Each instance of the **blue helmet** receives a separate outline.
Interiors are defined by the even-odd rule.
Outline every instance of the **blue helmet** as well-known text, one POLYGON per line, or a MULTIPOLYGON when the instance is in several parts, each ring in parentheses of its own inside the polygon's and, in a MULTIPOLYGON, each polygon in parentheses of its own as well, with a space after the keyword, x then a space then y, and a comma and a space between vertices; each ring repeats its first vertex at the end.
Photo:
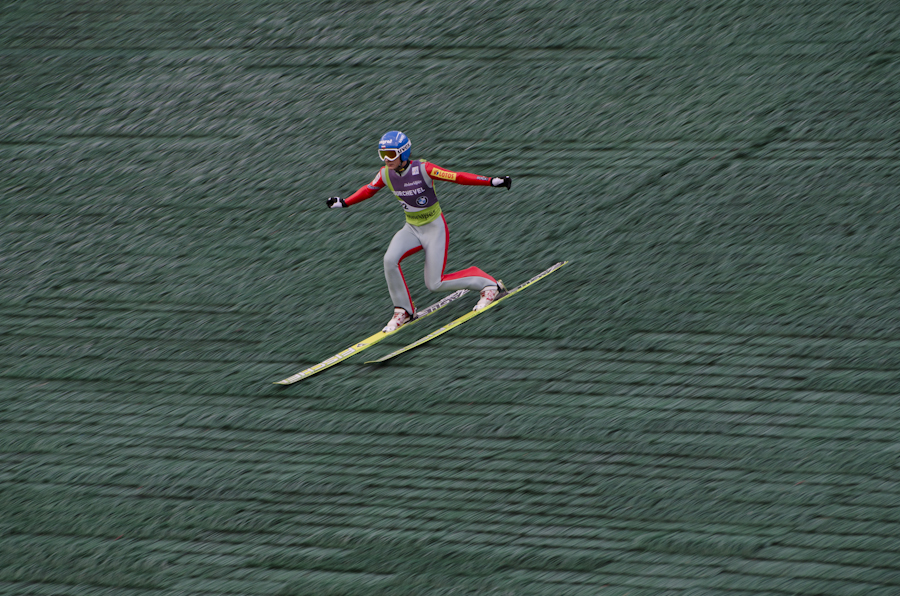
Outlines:
POLYGON ((393 161, 399 155, 402 161, 408 161, 411 153, 411 141, 404 133, 397 131, 392 131, 383 135, 380 139, 378 153, 380 159, 393 161))

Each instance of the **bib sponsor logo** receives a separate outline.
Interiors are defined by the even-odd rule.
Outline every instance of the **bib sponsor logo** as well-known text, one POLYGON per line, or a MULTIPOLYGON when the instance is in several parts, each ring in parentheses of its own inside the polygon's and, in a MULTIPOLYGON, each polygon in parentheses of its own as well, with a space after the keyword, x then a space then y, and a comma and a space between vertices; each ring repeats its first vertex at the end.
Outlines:
POLYGON ((435 168, 431 175, 431 176, 435 178, 451 181, 455 181, 457 177, 457 174, 453 172, 448 172, 435 168))
POLYGON ((433 216, 434 212, 431 210, 425 210, 427 211, 406 214, 408 218, 416 220, 424 220, 429 218, 433 216))
POLYGON ((412 197, 421 194, 427 191, 423 188, 415 188, 417 189, 410 190, 396 191, 395 194, 399 197, 412 197))
POLYGON ((419 173, 419 166, 416 166, 412 168, 411 173, 413 175, 418 175, 419 173))
POLYGON ((405 214, 407 221, 415 224, 416 225, 423 225, 431 221, 440 216, 441 212, 440 206, 436 203, 429 207, 418 209, 406 205, 407 210, 405 214))
POLYGON ((416 201, 417 205, 421 206, 425 206, 426 205, 428 201, 427 197, 419 197, 416 201))

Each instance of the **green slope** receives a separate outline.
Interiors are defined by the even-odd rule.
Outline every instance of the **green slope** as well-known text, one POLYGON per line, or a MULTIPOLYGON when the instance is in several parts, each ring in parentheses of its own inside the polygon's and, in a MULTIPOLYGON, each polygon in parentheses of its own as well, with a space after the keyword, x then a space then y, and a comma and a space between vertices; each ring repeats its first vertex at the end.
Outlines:
MULTIPOLYGON (((6 2, 0 16, 0 590, 10 594, 297 594, 521 594, 534 595, 895 594, 900 583, 898 434, 900 265, 898 242, 900 8, 889 2, 556 3, 190 2, 6 2), (403 217, 387 191, 347 211, 325 210, 325 197, 350 194, 376 174, 376 138, 393 128, 410 134, 416 155, 449 168, 515 178, 512 192, 442 184, 438 190, 451 229, 450 270, 476 264, 514 286, 559 259, 572 261, 564 270, 491 312, 380 368, 353 359, 288 389, 271 384, 380 329, 391 314, 380 258, 403 217)), ((418 254, 403 263, 416 301, 430 304, 418 254)), ((400 332, 366 355, 385 355, 416 336, 400 332)), ((435 328, 472 305, 451 306, 426 325, 435 328)))

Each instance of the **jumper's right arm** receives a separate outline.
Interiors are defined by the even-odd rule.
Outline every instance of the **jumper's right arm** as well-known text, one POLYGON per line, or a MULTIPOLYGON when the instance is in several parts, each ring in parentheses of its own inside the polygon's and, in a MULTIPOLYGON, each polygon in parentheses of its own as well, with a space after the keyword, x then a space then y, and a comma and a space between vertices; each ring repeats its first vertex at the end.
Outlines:
POLYGON ((346 207, 358 203, 374 196, 379 190, 385 186, 382 176, 381 171, 375 177, 369 184, 362 187, 346 199, 342 199, 335 197, 328 199, 328 207, 335 208, 346 207))

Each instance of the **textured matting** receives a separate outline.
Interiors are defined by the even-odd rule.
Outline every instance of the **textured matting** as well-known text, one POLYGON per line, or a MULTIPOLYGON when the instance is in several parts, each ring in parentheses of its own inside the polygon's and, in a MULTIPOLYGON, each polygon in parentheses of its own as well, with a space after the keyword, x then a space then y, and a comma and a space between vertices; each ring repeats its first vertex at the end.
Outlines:
MULTIPOLYGON (((512 2, 22 1, 3 2, 0 25, 0 593, 18 596, 331 595, 892 596, 900 592, 900 230, 897 208, 900 159, 900 6, 895 2, 512 2), (451 234, 448 270, 476 265, 514 286, 557 261, 571 260, 563 270, 473 321, 381 367, 353 358, 287 389, 272 384, 381 329, 392 312, 381 269, 383 251, 404 217, 387 190, 348 210, 326 210, 326 196, 347 196, 376 175, 376 139, 393 128, 411 136, 414 155, 452 169, 514 178, 512 191, 438 183, 451 234)), ((382 356, 471 309, 473 296, 365 352, 382 356)), ((422 255, 404 260, 406 279, 419 306, 436 301, 422 283, 422 255)))

